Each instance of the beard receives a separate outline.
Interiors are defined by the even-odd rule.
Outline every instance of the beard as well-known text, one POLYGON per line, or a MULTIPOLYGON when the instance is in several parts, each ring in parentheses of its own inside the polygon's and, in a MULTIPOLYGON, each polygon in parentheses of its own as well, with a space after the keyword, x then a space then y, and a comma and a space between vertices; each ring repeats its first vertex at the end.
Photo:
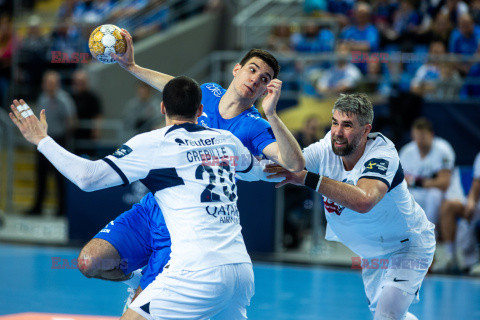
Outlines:
POLYGON ((332 137, 331 139, 332 147, 334 154, 340 156, 348 156, 354 152, 357 148, 358 147, 361 136, 357 137, 359 138, 355 138, 350 144, 347 139, 345 146, 340 147, 336 147, 334 141, 335 143, 336 138, 332 137))

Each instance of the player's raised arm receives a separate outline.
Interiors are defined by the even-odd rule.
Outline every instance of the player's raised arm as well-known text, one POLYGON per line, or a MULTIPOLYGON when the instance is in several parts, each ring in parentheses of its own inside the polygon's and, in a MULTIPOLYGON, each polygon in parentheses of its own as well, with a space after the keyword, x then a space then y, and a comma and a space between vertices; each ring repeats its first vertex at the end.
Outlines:
POLYGON ((267 96, 263 99, 262 106, 268 121, 272 128, 276 141, 270 144, 264 148, 263 153, 270 159, 284 167, 290 171, 297 172, 303 170, 305 166, 305 160, 303 157, 301 149, 298 143, 292 134, 281 120, 276 112, 276 108, 281 92, 282 82, 278 79, 274 79, 267 85, 267 96))
POLYGON ((122 68, 126 70, 140 80, 148 84, 159 91, 163 91, 164 88, 167 82, 174 78, 169 75, 142 67, 136 64, 134 58, 134 52, 132 36, 128 32, 128 31, 122 28, 121 32, 125 39, 127 44, 127 48, 125 54, 121 56, 114 54, 111 55, 118 63, 122 68))
POLYGON ((14 124, 18 127, 25 139, 32 144, 37 145, 37 149, 54 165, 57 170, 73 183, 81 189, 85 191, 93 191, 110 187, 121 185, 123 182, 119 175, 105 162, 101 160, 93 161, 79 157, 69 152, 55 142, 52 138, 47 135, 48 123, 47 125, 45 110, 42 110, 40 114, 40 120, 35 116, 30 108, 24 100, 20 98, 20 101, 14 100, 11 106, 12 111, 9 115, 14 124))

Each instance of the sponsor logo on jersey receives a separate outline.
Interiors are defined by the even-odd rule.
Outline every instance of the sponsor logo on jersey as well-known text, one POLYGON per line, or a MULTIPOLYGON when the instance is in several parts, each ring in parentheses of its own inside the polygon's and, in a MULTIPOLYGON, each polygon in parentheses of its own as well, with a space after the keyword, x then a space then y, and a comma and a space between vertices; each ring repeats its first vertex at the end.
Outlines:
POLYGON ((110 226, 114 226, 114 221, 112 221, 108 223, 100 232, 101 233, 108 233, 112 230, 109 229, 110 226))
POLYGON ((345 207, 342 206, 337 204, 331 200, 327 198, 324 197, 324 206, 326 210, 330 213, 334 213, 338 215, 342 215, 341 214, 345 208, 345 207))
POLYGON ((213 95, 220 98, 223 94, 221 89, 217 86, 214 84, 209 84, 205 86, 209 91, 213 93, 213 95))
POLYGON ((255 119, 260 119, 261 117, 257 115, 250 113, 248 113, 247 116, 248 116, 255 119))
POLYGON ((181 146, 182 145, 186 145, 185 141, 181 140, 183 139, 176 138, 175 141, 177 143, 181 146))
POLYGON ((123 145, 115 151, 112 155, 117 158, 121 158, 127 155, 132 152, 132 149, 126 145, 123 145))
POLYGON ((373 158, 364 163, 365 169, 362 174, 365 173, 371 172, 373 173, 377 173, 385 176, 388 169, 389 161, 384 159, 373 158))
POLYGON ((224 142, 224 140, 222 139, 217 139, 213 137, 214 138, 193 140, 188 139, 184 139, 176 138, 175 141, 180 146, 209 146, 217 144, 224 142))
POLYGON ((219 222, 224 223, 230 223, 239 224, 240 221, 239 216, 239 211, 236 204, 229 204, 225 205, 207 206, 206 209, 207 214, 214 217, 218 219, 219 222))
MULTIPOLYGON (((326 210, 330 213, 334 213, 338 215, 342 215, 341 214, 345 208, 345 207, 342 206, 325 197, 323 197, 324 206, 326 210)), ((343 179, 342 182, 347 183, 353 185, 355 185, 356 184, 352 181, 347 179, 343 179)))

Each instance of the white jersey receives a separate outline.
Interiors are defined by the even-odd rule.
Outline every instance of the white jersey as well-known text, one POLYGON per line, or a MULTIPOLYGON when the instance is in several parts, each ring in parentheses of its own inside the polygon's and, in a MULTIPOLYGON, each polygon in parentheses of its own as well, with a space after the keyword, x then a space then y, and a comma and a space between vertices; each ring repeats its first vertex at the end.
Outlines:
POLYGON ((407 144, 400 150, 399 154, 405 175, 409 176, 410 175, 416 178, 432 178, 440 171, 445 169, 449 170, 453 170, 455 161, 455 154, 451 145, 445 140, 436 136, 433 140, 431 148, 428 154, 423 159, 420 155, 420 152, 416 143, 412 141, 407 144))
POLYGON ((323 196, 327 224, 326 240, 340 241, 361 257, 371 257, 383 255, 397 250, 407 245, 431 246, 432 237, 427 236, 435 226, 427 220, 424 212, 409 193, 397 152, 393 143, 378 132, 369 135, 364 153, 352 170, 346 171, 340 156, 335 155, 332 148, 330 131, 322 140, 304 149, 307 170, 324 176, 334 180, 356 185, 359 179, 363 178, 376 179, 385 183, 389 188, 386 194, 370 212, 362 214, 340 205, 323 196))
POLYGON ((134 137, 113 154, 104 159, 121 176, 125 183, 140 179, 154 195, 162 211, 172 241, 170 267, 188 270, 200 270, 226 264, 241 263, 252 263, 247 253, 242 235, 237 204, 237 191, 235 181, 235 173, 251 170, 254 163, 254 158, 238 139, 228 131, 217 129, 210 129, 189 123, 180 125, 169 126, 134 137))

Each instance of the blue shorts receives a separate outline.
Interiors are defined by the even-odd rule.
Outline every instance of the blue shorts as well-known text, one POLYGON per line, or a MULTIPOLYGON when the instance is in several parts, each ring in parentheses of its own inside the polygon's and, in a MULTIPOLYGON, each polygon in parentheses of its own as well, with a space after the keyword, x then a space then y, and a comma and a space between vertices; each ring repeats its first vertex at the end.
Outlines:
POLYGON ((94 238, 99 238, 107 241, 117 250, 122 260, 120 267, 125 274, 129 274, 133 271, 146 266, 144 270, 140 285, 144 289, 149 285, 162 270, 170 258, 170 249, 171 243, 169 233, 167 229, 163 215, 153 195, 149 193, 138 203, 133 205, 131 209, 123 213, 99 232, 94 238))

